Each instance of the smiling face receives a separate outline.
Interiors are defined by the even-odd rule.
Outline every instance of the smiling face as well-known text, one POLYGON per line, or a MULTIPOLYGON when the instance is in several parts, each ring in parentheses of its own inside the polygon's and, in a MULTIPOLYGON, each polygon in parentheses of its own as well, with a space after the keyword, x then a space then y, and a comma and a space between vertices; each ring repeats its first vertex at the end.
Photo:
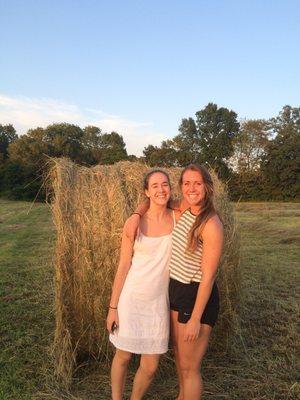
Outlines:
POLYGON ((152 173, 148 180, 148 186, 146 190, 145 188, 145 193, 148 198, 149 198, 151 203, 152 202, 158 205, 166 205, 170 197, 171 191, 171 190, 168 178, 164 173, 158 172, 152 173))
POLYGON ((182 179, 181 188, 184 199, 188 202, 190 206, 198 206, 205 197, 206 191, 205 186, 202 175, 199 171, 189 170, 189 169, 184 172, 182 179))

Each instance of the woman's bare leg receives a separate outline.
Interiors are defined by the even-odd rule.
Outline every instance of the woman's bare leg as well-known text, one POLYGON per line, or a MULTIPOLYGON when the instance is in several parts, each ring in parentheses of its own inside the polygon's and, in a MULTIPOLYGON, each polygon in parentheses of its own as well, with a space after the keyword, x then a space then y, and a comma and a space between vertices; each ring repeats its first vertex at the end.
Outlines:
POLYGON ((115 355, 113 359, 111 370, 111 378, 112 396, 112 400, 121 400, 124 390, 127 373, 128 367, 129 362, 131 357, 131 353, 121 350, 117 349, 115 355))
POLYGON ((132 392, 130 400, 140 400, 146 392, 152 381, 158 366, 159 360, 159 355, 150 355, 146 354, 141 356, 140 365, 135 375, 132 392))
POLYGON ((204 324, 201 325, 200 333, 198 339, 192 342, 188 342, 184 341, 184 332, 185 324, 178 323, 178 342, 179 362, 183 380, 184 400, 200 400, 203 392, 203 384, 200 369, 201 363, 207 349, 212 328, 208 325, 204 324))
POLYGON ((178 348, 178 313, 177 311, 171 311, 171 321, 170 325, 171 331, 171 338, 174 355, 177 372, 178 378, 179 388, 179 392, 178 396, 175 400, 184 400, 183 385, 183 379, 180 367, 178 348))

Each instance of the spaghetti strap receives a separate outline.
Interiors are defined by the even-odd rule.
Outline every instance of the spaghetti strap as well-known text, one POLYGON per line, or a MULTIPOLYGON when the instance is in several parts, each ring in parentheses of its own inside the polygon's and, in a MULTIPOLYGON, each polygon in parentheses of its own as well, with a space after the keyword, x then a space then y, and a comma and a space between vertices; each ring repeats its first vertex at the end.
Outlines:
POLYGON ((173 229, 176 225, 176 221, 175 212, 176 211, 172 210, 173 220, 173 229))

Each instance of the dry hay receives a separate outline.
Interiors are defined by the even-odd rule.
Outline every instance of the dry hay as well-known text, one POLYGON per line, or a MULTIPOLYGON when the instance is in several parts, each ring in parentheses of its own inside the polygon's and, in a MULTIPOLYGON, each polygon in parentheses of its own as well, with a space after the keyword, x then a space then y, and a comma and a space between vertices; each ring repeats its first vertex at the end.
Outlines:
MULTIPOLYGON (((56 375, 60 382, 67 388, 71 382, 73 372, 77 362, 87 356, 110 360, 112 354, 105 327, 105 322, 112 281, 118 261, 121 232, 124 222, 142 198, 141 183, 143 175, 149 168, 142 163, 120 162, 111 166, 99 166, 88 168, 76 165, 65 159, 54 159, 51 175, 52 179, 53 198, 51 203, 57 234, 56 257, 56 325, 54 349, 56 360, 56 375)), ((230 335, 235 328, 239 290, 239 261, 237 233, 232 210, 224 185, 213 175, 216 192, 216 206, 224 223, 226 240, 225 249, 218 277, 221 300, 221 315, 214 333, 212 345, 214 350, 227 349, 230 335)), ((170 173, 175 195, 178 195, 177 185, 180 169, 170 168, 170 173)))

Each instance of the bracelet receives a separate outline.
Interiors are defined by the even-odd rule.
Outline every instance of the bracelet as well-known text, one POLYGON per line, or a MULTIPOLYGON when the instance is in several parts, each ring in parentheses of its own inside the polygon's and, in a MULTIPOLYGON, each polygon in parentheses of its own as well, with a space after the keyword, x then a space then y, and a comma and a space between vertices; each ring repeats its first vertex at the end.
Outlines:
POLYGON ((109 305, 110 310, 111 309, 115 309, 116 311, 117 307, 113 307, 109 305))
POLYGON ((138 215, 141 217, 143 216, 141 214, 137 212, 133 212, 131 215, 137 214, 138 215))

